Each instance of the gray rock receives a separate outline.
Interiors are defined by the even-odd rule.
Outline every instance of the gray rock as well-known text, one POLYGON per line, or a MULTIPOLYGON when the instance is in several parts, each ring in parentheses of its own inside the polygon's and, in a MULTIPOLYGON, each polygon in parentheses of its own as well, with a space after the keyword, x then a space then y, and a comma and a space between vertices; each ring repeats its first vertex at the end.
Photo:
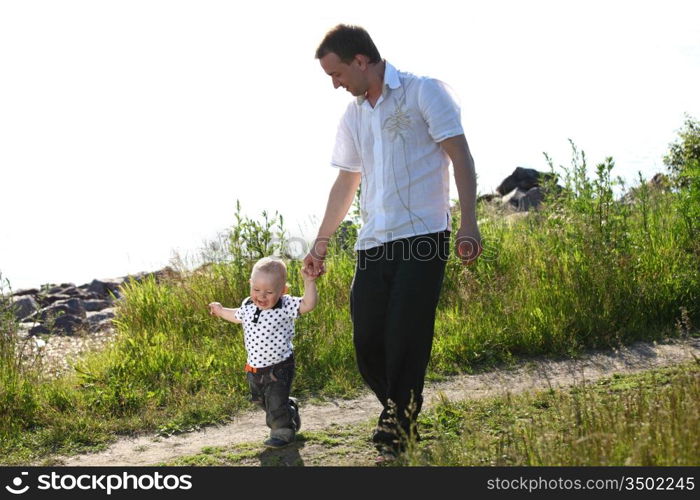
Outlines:
POLYGON ((482 195, 481 195, 477 198, 477 202, 485 202, 489 203, 495 200, 500 200, 502 196, 498 193, 490 193, 482 195))
POLYGON ((510 176, 503 180, 501 184, 496 189, 497 192, 503 196, 511 192, 516 188, 526 192, 530 189, 536 186, 540 186, 545 180, 549 180, 555 178, 556 176, 550 173, 540 172, 534 169, 525 168, 521 167, 517 167, 510 176))
POLYGON ((51 321, 65 315, 70 315, 82 318, 86 318, 86 311, 84 306, 82 300, 75 298, 59 301, 38 311, 35 315, 29 317, 33 319, 33 320, 42 322, 51 321))
POLYGON ((87 291, 96 294, 101 298, 105 298, 109 297, 111 293, 115 293, 123 283, 124 279, 106 280, 98 280, 96 279, 91 282, 87 288, 87 291))
POLYGON ((30 295, 21 295, 21 296, 13 298, 13 309, 15 314, 15 318, 19 321, 27 318, 33 314, 36 313, 39 308, 39 306, 35 299, 30 295))
POLYGON ((88 313, 87 321, 88 321, 90 328, 91 332, 105 331, 113 328, 112 320, 115 316, 113 308, 98 312, 94 312, 88 313))
POLYGON ((53 326, 55 332, 63 332, 67 334, 72 334, 79 330, 85 328, 85 323, 83 319, 79 317, 67 314, 63 314, 65 315, 60 316, 54 321, 53 326))
POLYGON ((96 312, 90 312, 87 316, 87 320, 91 325, 99 323, 107 319, 111 320, 115 316, 114 309, 110 308, 111 309, 106 309, 102 311, 96 312))
POLYGON ((29 329, 29 335, 36 335, 52 333, 49 329, 42 325, 38 325, 29 329))
POLYGON ((40 300, 43 306, 46 307, 57 302, 70 300, 73 296, 66 294, 50 294, 52 295, 40 296, 40 300))
POLYGON ((58 285, 47 285, 50 287, 46 293, 50 295, 62 294, 69 290, 76 288, 75 284, 71 283, 66 283, 58 285))
POLYGON ((106 292, 106 288, 105 283, 96 279, 91 282, 87 288, 87 291, 98 295, 99 296, 103 296, 106 292))
POLYGON ((99 311, 111 307, 114 301, 106 300, 84 300, 83 304, 86 311, 99 311))
POLYGON ((519 188, 513 190, 505 196, 503 198, 503 202, 508 204, 513 209, 519 212, 523 212, 538 208, 544 198, 543 193, 539 185, 528 190, 527 191, 519 188))
POLYGON ((503 204, 507 205, 516 210, 518 210, 520 203, 520 201, 527 192, 519 188, 515 188, 503 196, 502 200, 503 204))
POLYGON ((111 319, 105 319, 98 323, 96 327, 95 326, 95 331, 103 331, 112 330, 114 326, 111 319))
POLYGON ((67 300, 59 302, 54 303, 52 307, 57 308, 67 308, 63 311, 67 314, 75 316, 82 318, 86 318, 86 309, 82 300, 77 298, 72 298, 67 300))

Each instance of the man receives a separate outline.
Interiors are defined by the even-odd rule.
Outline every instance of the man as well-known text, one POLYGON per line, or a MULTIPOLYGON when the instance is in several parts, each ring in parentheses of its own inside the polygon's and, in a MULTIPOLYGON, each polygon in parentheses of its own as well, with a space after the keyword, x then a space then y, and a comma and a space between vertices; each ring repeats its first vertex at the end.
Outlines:
POLYGON ((358 370, 384 407, 372 438, 383 457, 390 458, 404 450, 408 438, 415 435, 415 420, 421 408, 423 384, 432 345, 435 314, 449 248, 450 211, 448 165, 452 161, 461 209, 461 226, 457 234, 457 251, 465 265, 474 262, 481 252, 481 240, 475 216, 476 179, 473 161, 461 125, 459 109, 447 88, 437 80, 400 72, 382 58, 368 33, 360 27, 339 25, 325 35, 315 54, 322 68, 331 78, 335 88, 342 87, 357 98, 349 104, 339 126, 331 164, 340 170, 330 193, 326 211, 316 239, 303 264, 315 275, 323 274, 328 241, 344 218, 361 183, 361 212, 363 223, 357 242, 357 265, 351 291, 350 303, 358 370))

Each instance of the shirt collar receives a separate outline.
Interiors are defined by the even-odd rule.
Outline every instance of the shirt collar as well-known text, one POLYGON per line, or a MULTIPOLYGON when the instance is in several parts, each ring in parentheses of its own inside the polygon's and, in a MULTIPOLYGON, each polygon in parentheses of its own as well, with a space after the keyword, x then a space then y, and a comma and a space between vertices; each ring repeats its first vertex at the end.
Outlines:
MULTIPOLYGON (((279 309, 283 307, 282 302, 282 297, 280 297, 276 304, 271 308, 274 309, 279 309)), ((248 305, 254 305, 254 303, 252 300, 252 298, 248 298, 245 303, 246 307, 248 305)), ((257 310, 257 305, 256 308, 257 310)))
MULTIPOLYGON (((384 78, 383 86, 393 90, 398 88, 402 85, 399 77, 398 72, 395 67, 388 62, 389 61, 384 60, 385 63, 384 78)), ((366 101, 365 95, 357 97, 357 102, 360 106, 366 101)))

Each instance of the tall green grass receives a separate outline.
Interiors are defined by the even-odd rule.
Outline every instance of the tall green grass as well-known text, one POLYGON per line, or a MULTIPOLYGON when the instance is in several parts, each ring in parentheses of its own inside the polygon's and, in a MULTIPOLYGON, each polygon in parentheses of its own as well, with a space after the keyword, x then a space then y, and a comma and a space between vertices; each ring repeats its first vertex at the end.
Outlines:
POLYGON ((509 395, 480 400, 457 402, 445 401, 422 416, 423 442, 413 446, 405 460, 408 465, 459 466, 509 465, 546 466, 694 466, 700 462, 700 367, 694 362, 669 368, 648 371, 638 375, 614 376, 595 383, 586 383, 567 390, 555 390, 509 395))
MULTIPOLYGON (((479 208, 480 227, 486 248, 478 264, 465 269, 453 255, 449 260, 438 310, 430 377, 468 371, 524 355, 545 354, 576 354, 589 347, 609 347, 639 339, 653 339, 678 334, 678 323, 687 334, 700 319, 700 244, 680 209, 692 201, 684 190, 658 191, 639 183, 632 201, 622 203, 614 190, 625 191, 612 176, 613 160, 606 158, 589 178, 585 155, 573 147, 572 167, 558 169, 566 188, 540 210, 521 217, 506 216, 496 207, 483 203, 479 208)), ((241 327, 209 316, 207 304, 213 300, 235 308, 249 294, 249 272, 256 258, 275 253, 284 255, 286 234, 282 217, 265 213, 258 221, 242 215, 239 207, 231 231, 207 248, 200 266, 159 282, 152 278, 125 283, 116 319, 119 335, 113 346, 80 362, 72 373, 59 380, 42 380, 15 360, 16 324, 9 313, 2 317, 0 412, 0 454, 8 462, 20 462, 60 450, 69 451, 104 443, 114 434, 148 430, 168 434, 227 419, 246 405, 247 389, 242 371, 245 360, 241 327)), ((363 386, 355 365, 348 302, 355 261, 346 238, 333 241, 326 274, 319 280, 320 305, 297 322, 295 348, 298 369, 293 391, 305 397, 352 396, 363 386)), ((298 261, 289 261, 290 293, 303 293, 298 261)))
POLYGON ((37 374, 22 355, 22 348, 17 337, 18 326, 13 312, 9 284, 0 273, 0 443, 30 426, 36 421, 39 408, 35 387, 37 379, 37 374))
POLYGON ((454 258, 449 263, 437 320, 437 334, 432 366, 437 371, 463 370, 480 361, 503 360, 512 355, 553 353, 573 354, 586 347, 608 347, 639 339, 652 339, 664 334, 672 334, 673 325, 687 309, 692 322, 696 324, 700 310, 700 245, 697 239, 690 238, 679 211, 680 193, 654 190, 642 182, 636 189, 634 198, 626 202, 618 201, 613 193, 621 182, 610 178, 614 160, 607 159, 596 167, 596 177, 588 178, 585 155, 574 148, 572 168, 564 171, 565 190, 539 211, 523 217, 499 217, 493 215, 494 207, 480 206, 480 227, 485 243, 485 255, 476 267, 463 269, 454 258))

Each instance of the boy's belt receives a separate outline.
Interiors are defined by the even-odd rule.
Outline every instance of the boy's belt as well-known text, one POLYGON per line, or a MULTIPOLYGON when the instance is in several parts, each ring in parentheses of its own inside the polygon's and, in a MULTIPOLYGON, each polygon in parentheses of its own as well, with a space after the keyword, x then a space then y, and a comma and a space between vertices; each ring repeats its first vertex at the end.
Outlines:
POLYGON ((258 374, 264 374, 269 372, 275 366, 273 365, 267 367, 259 368, 257 368, 252 366, 246 363, 245 367, 245 371, 248 372, 258 374))
POLYGON ((276 367, 278 366, 293 363, 294 359, 292 354, 291 356, 279 363, 274 364, 266 367, 258 368, 252 366, 246 363, 245 367, 245 371, 256 374, 266 374, 272 371, 276 367))

